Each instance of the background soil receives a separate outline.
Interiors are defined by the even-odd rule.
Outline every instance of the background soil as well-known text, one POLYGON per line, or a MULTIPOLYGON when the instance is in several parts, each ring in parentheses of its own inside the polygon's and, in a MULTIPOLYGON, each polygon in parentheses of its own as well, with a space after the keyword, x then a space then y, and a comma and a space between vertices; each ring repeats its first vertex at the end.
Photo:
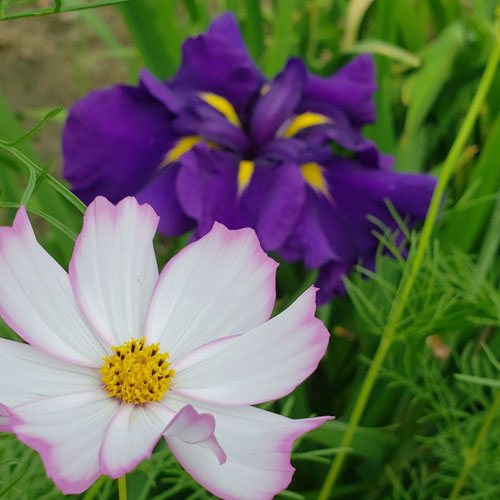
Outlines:
MULTIPOLYGON (((79 12, 4 21, 0 23, 0 93, 26 129, 30 128, 51 109, 63 105, 67 110, 76 100, 95 88, 106 87, 118 82, 129 81, 130 58, 136 57, 130 42, 119 11, 112 7, 84 12, 79 12), (99 30, 102 20, 121 47, 112 47, 99 30)), ((60 138, 65 113, 60 113, 55 120, 48 123, 32 140, 41 160, 53 163, 52 172, 59 172, 61 167, 60 138)))

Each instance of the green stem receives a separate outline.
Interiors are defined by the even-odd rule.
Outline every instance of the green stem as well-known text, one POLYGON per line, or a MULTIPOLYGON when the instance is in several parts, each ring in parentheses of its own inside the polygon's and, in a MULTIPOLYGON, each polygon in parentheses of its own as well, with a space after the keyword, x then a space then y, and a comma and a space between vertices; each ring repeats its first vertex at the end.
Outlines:
POLYGON ((131 0, 104 0, 100 1, 97 1, 85 4, 74 5, 67 8, 62 8, 58 9, 56 4, 53 6, 46 8, 42 8, 16 13, 9 15, 5 15, 5 12, 0 11, 0 21, 2 21, 30 17, 48 15, 58 13, 71 12, 102 7, 110 6, 127 2, 131 0))
POLYGON ((117 479, 118 487, 119 500, 127 500, 127 490, 126 475, 123 475, 123 476, 117 479))
MULTIPOLYGON (((444 162, 441 174, 437 183, 414 255, 409 261, 409 272, 403 276, 400 286, 372 363, 366 375, 359 393, 345 433, 340 444, 340 448, 349 448, 350 444, 363 413, 379 371, 387 353, 395 337, 398 324, 402 317, 412 288, 419 271, 435 225, 444 191, 449 181, 490 87, 500 59, 500 38, 499 34, 500 22, 496 21, 494 32, 494 46, 470 107, 453 144, 444 162)), ((335 457, 319 495, 318 500, 328 500, 345 458, 346 452, 342 451, 335 457)))
POLYGON ((86 210, 86 205, 58 180, 46 172, 44 172, 44 169, 38 165, 18 149, 11 146, 7 141, 0 140, 0 150, 5 150, 20 161, 30 170, 30 176, 32 171, 40 175, 45 175, 47 184, 48 184, 74 206, 79 211, 84 214, 86 210))
POLYGON ((494 419, 500 408, 500 391, 497 390, 493 404, 488 411, 485 417, 473 447, 471 450, 466 452, 465 456, 465 460, 459 475, 453 489, 450 494, 449 499, 459 498, 458 497, 465 483, 468 474, 470 470, 476 463, 480 449, 483 445, 494 419))

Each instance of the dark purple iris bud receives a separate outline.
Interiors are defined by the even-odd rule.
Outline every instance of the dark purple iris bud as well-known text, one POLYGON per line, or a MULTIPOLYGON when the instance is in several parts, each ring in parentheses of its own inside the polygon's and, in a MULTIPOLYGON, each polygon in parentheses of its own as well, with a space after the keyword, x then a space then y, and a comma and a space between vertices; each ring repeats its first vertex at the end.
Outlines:
POLYGON ((174 236, 193 230, 195 239, 208 232, 216 220, 231 228, 254 227, 265 251, 275 251, 285 260, 302 260, 308 268, 319 268, 320 302, 327 302, 332 295, 343 291, 342 278, 358 261, 372 267, 378 241, 373 235, 374 225, 366 216, 375 217, 389 228, 396 229, 397 225, 387 207, 387 199, 410 225, 424 218, 435 186, 435 179, 430 176, 392 172, 392 157, 380 153, 374 143, 364 138, 361 132, 362 126, 375 120, 375 108, 372 96, 376 88, 373 61, 369 55, 359 56, 331 76, 324 78, 309 74, 301 60, 292 58, 274 79, 266 80, 251 60, 233 15, 225 14, 212 22, 207 32, 184 43, 182 63, 176 77, 161 83, 144 69, 137 87, 121 85, 92 92, 74 105, 70 112, 63 136, 64 173, 76 194, 88 203, 97 195, 104 195, 115 203, 129 194, 152 205, 160 216, 159 232, 174 236))

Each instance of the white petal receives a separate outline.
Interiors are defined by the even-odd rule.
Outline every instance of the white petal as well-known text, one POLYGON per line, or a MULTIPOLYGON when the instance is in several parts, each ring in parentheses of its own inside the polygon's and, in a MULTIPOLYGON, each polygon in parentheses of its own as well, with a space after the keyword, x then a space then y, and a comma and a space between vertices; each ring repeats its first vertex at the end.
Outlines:
POLYGON ((40 453, 48 475, 64 494, 76 494, 85 491, 101 474, 99 460, 99 450, 103 441, 106 429, 113 416, 119 409, 118 399, 108 397, 104 391, 89 392, 43 399, 10 409, 11 428, 20 440, 40 453))
POLYGON ((145 316, 158 275, 158 270, 152 240, 157 227, 159 218, 149 205, 139 205, 135 198, 128 197, 115 206, 102 197, 97 197, 89 206, 85 214, 83 228, 76 242, 69 273, 74 293, 80 307, 89 322, 109 345, 119 345, 133 337, 140 338, 144 333, 145 316))
POLYGON ((99 371, 94 368, 83 367, 61 361, 47 355, 29 345, 0 338, 0 402, 9 407, 18 405, 43 398, 67 394, 97 390, 102 387, 99 371))
POLYGON ((203 401, 224 405, 244 405, 255 404, 279 398, 289 393, 315 370, 327 347, 329 336, 327 329, 319 319, 315 318, 315 288, 312 287, 305 292, 286 310, 264 324, 244 334, 213 342, 198 349, 172 364, 172 368, 176 371, 172 387, 175 392, 203 401))
POLYGON ((175 413, 159 403, 149 403, 145 405, 138 405, 123 403, 120 410, 115 416, 108 427, 100 453, 101 470, 105 474, 114 478, 120 477, 132 470, 143 460, 151 456, 154 447, 173 417, 175 413))
POLYGON ((146 337, 149 342, 160 342, 161 350, 169 352, 172 358, 179 357, 199 346, 216 339, 244 332, 264 322, 270 317, 275 299, 275 272, 277 264, 262 251, 253 229, 229 230, 217 222, 209 234, 185 248, 168 263, 161 273, 146 320, 146 337))
POLYGON ((202 485, 213 494, 225 500, 265 500, 270 499, 287 487, 291 480, 294 470, 290 463, 292 445, 299 436, 319 426, 331 417, 323 417, 300 420, 293 420, 253 407, 227 408, 198 403, 187 398, 177 399, 172 395, 164 400, 174 410, 188 403, 201 412, 206 412, 214 416, 216 421, 214 434, 227 456, 227 461, 221 465, 213 452, 206 447, 195 444, 189 444, 174 437, 166 437, 168 445, 183 467, 202 485))
POLYGON ((227 458, 226 454, 218 442, 214 435, 215 425, 215 419, 212 415, 205 413, 198 413, 190 404, 182 408, 174 417, 166 429, 164 433, 165 438, 172 439, 188 444, 196 444, 204 448, 214 455, 220 464, 226 463, 227 458))
POLYGON ((75 302, 67 274, 59 265, 37 242, 24 207, 18 210, 13 227, 0 227, 0 315, 9 326, 28 342, 43 351, 60 359, 82 365, 91 366, 98 366, 106 351, 100 340, 92 333, 75 302))
POLYGON ((8 409, 5 405, 0 404, 0 432, 9 432, 11 431, 10 426, 10 419, 8 409))

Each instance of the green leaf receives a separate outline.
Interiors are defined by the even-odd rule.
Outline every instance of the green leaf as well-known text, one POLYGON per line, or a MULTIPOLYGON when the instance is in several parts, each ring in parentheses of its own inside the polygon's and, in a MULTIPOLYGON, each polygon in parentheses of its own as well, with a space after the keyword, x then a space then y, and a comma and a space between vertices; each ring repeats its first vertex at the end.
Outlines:
POLYGON ((387 42, 380 40, 363 40, 350 46, 345 52, 354 54, 367 53, 382 55, 396 61, 412 67, 419 67, 421 64, 421 59, 407 50, 387 42))
POLYGON ((461 381, 489 387, 500 388, 500 380, 481 377, 468 375, 464 374, 454 374, 455 378, 461 381))
POLYGON ((408 107, 404 130, 400 143, 397 155, 397 169, 404 171, 420 171, 423 157, 421 153, 425 148, 425 133, 422 127, 424 122, 451 74, 452 66, 456 55, 463 44, 465 39, 463 28, 461 24, 457 22, 448 26, 422 56, 422 67, 408 78, 402 90, 402 100, 408 107))
POLYGON ((174 74, 180 62, 180 48, 182 41, 182 35, 179 31, 176 12, 177 2, 173 0, 157 0, 153 2, 149 0, 130 0, 120 6, 120 10, 146 65, 158 78, 163 79, 174 74))
MULTIPOLYGON (((441 233, 441 239, 449 245, 466 252, 472 251, 476 242, 484 233, 484 229, 495 201, 493 196, 490 202, 478 203, 455 214, 446 224, 441 233)), ((500 170, 499 166, 500 150, 500 115, 495 121, 484 144, 482 151, 474 168, 467 181, 467 187, 475 186, 474 196, 475 200, 496 194, 500 188, 500 170)))
POLYGON ((263 64, 264 72, 267 76, 271 77, 283 69, 286 61, 291 54, 291 47, 293 39, 293 17, 295 6, 295 0, 276 0, 276 13, 272 21, 272 41, 265 55, 263 64))
MULTIPOLYGON (((350 447, 352 453, 369 459, 378 462, 382 462, 390 450, 397 443, 397 437, 389 432, 374 428, 362 427, 357 427, 352 441, 350 447)), ((327 422, 315 430, 307 434, 307 438, 329 448, 334 447, 338 447, 345 433, 347 426, 345 422, 335 420, 327 422)))

